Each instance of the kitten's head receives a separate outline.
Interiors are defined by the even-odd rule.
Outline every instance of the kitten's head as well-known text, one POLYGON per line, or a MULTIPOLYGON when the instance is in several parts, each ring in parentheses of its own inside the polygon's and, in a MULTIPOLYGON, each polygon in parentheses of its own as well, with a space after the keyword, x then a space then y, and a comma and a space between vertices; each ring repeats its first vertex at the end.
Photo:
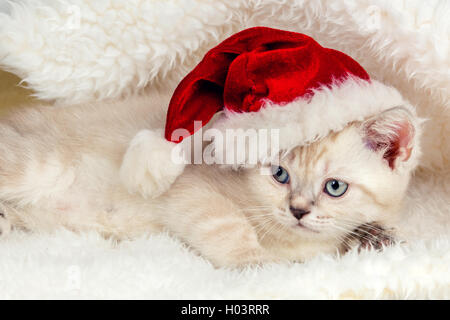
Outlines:
POLYGON ((396 107, 366 121, 352 123, 339 133, 332 133, 324 139, 309 145, 295 148, 282 157, 279 164, 259 168, 266 171, 265 176, 256 170, 250 172, 250 179, 260 206, 269 210, 250 213, 256 218, 251 220, 261 225, 270 220, 277 223, 281 232, 288 230, 293 233, 302 237, 316 239, 340 239, 361 224, 375 222, 384 225, 397 217, 409 180, 411 172, 417 164, 419 152, 418 141, 418 120, 408 111, 400 107, 396 107))

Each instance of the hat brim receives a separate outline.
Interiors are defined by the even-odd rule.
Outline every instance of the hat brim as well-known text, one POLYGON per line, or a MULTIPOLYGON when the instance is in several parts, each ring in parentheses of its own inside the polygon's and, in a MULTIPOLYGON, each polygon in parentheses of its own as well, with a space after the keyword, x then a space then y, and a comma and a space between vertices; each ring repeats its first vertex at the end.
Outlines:
MULTIPOLYGON (((391 108, 401 106, 408 109, 415 115, 414 108, 405 100, 395 88, 385 85, 375 80, 367 81, 351 77, 344 80, 331 86, 324 86, 311 92, 307 98, 303 97, 282 105, 266 101, 263 107, 258 112, 236 113, 226 109, 211 126, 225 134, 228 129, 245 134, 245 130, 278 130, 279 141, 275 144, 267 143, 268 148, 274 148, 278 150, 259 150, 258 161, 263 162, 267 161, 267 155, 273 154, 283 150, 288 151, 295 147, 310 144, 326 136, 331 132, 339 132, 352 122, 365 120, 391 108)), ((228 152, 232 149, 236 151, 235 140, 226 139, 224 148, 216 148, 216 157, 224 158, 221 152, 228 152)), ((237 166, 248 164, 249 160, 248 154, 232 165, 237 166)))

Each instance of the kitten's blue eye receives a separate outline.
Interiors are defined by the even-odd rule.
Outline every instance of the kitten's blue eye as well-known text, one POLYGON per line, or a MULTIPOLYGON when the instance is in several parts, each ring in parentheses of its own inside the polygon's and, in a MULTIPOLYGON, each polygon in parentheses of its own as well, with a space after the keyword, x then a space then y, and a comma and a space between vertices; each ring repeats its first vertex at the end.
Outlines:
POLYGON ((346 192, 348 188, 348 184, 342 181, 336 180, 337 179, 333 179, 328 181, 327 181, 324 188, 324 192, 333 197, 338 197, 342 196, 346 192))
POLYGON ((289 183, 290 178, 288 173, 287 170, 280 166, 272 166, 272 168, 273 178, 278 182, 282 184, 286 184, 289 183))

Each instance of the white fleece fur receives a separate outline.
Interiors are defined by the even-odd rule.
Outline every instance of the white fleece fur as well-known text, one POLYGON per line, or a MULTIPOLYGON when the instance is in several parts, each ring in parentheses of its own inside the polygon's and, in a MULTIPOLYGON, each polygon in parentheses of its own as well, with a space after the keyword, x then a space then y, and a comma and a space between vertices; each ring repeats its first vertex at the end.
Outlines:
POLYGON ((320 256, 304 264, 280 265, 268 265, 263 268, 246 270, 242 272, 213 268, 208 262, 186 250, 179 241, 164 235, 122 243, 117 247, 95 234, 86 234, 81 237, 67 232, 60 232, 53 235, 28 235, 14 232, 7 240, 0 242, 0 299, 30 298, 47 299, 55 298, 86 299, 214 299, 372 299, 387 298, 414 299, 421 298, 450 299, 450 238, 414 242, 405 247, 399 246, 387 249, 383 254, 373 252, 351 253, 335 260, 327 256, 320 256))
POLYGON ((164 235, 145 240, 124 243, 115 249, 96 235, 76 236, 70 234, 42 235, 12 234, 12 238, 0 242, 0 296, 7 298, 35 297, 106 298, 315 298, 450 298, 449 260, 450 244, 450 175, 450 105, 450 2, 443 0, 337 0, 333 1, 279 0, 209 0, 137 0, 121 1, 99 0, 21 0, 8 9, 3 3, 2 9, 8 14, 0 14, 0 65, 20 76, 28 86, 34 89, 38 98, 72 103, 95 99, 114 98, 136 91, 148 84, 155 86, 178 81, 202 56, 207 50, 231 34, 245 28, 260 25, 305 33, 316 39, 321 45, 343 51, 357 60, 372 77, 397 88, 412 105, 417 106, 419 116, 429 118, 424 128, 422 168, 413 179, 409 194, 408 209, 401 230, 411 240, 403 247, 390 248, 383 253, 351 254, 339 259, 320 257, 305 264, 268 266, 242 275, 234 271, 214 270, 204 261, 183 249, 178 242, 164 235))

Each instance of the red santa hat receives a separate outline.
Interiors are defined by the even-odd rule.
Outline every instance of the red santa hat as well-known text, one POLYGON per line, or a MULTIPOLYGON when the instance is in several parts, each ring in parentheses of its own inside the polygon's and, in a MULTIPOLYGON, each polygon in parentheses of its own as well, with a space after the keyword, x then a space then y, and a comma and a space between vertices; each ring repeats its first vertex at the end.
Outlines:
POLYGON ((194 121, 201 121, 204 127, 216 114, 220 113, 211 126, 222 131, 229 129, 279 129, 279 149, 288 149, 313 142, 327 135, 332 131, 339 131, 352 121, 360 121, 393 107, 406 104, 399 93, 393 88, 371 79, 366 71, 352 58, 341 52, 323 47, 310 37, 303 34, 262 27, 255 27, 240 32, 230 37, 209 51, 198 65, 183 79, 174 92, 168 109, 165 132, 165 139, 178 144, 185 138, 173 133, 178 129, 184 129, 188 136, 195 134, 194 121))

